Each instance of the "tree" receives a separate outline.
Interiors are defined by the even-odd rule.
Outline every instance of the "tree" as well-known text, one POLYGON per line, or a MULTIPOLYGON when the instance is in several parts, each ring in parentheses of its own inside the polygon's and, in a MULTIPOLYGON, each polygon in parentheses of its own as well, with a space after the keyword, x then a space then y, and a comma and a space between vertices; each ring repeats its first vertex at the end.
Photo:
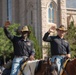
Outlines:
POLYGON ((65 37, 69 42, 70 45, 72 58, 76 57, 76 27, 75 27, 73 22, 72 21, 68 28, 67 35, 65 37))
MULTIPOLYGON (((9 57, 11 60, 11 56, 8 55, 13 52, 13 49, 11 41, 5 36, 4 32, 2 27, 0 27, 0 56, 3 56, 4 63, 6 63, 6 57, 9 57)), ((9 29, 12 34, 15 35, 17 33, 13 31, 14 27, 15 29, 20 25, 16 24, 12 24, 14 25, 10 25, 8 29, 9 29)))

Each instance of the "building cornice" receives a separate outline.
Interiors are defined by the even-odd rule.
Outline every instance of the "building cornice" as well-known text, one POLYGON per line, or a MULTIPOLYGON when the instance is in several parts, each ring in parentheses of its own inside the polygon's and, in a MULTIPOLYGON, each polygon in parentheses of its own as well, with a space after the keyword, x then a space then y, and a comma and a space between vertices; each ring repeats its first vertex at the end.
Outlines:
POLYGON ((76 9, 74 8, 66 8, 66 10, 75 11, 76 11, 76 9))

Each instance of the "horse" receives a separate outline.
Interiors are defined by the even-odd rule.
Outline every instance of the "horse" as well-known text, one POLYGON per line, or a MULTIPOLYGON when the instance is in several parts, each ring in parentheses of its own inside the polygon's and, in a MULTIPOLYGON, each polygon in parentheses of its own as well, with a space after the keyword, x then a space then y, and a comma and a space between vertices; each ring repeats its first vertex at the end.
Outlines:
POLYGON ((63 72, 62 75, 76 75, 76 58, 73 59, 69 60, 71 61, 68 61, 64 69, 63 68, 63 72))
POLYGON ((63 66, 66 61, 68 62, 66 63, 65 67, 62 67, 63 72, 61 73, 61 70, 60 72, 61 74, 58 74, 58 72, 57 68, 56 63, 52 63, 48 64, 44 62, 41 64, 41 68, 39 69, 38 73, 35 74, 38 75, 76 75, 76 58, 72 59, 67 59, 63 64, 63 66))
POLYGON ((57 61, 53 62, 49 61, 51 60, 44 61, 46 60, 41 60, 38 66, 39 67, 36 73, 34 74, 37 75, 58 75, 58 68, 56 62, 57 61))

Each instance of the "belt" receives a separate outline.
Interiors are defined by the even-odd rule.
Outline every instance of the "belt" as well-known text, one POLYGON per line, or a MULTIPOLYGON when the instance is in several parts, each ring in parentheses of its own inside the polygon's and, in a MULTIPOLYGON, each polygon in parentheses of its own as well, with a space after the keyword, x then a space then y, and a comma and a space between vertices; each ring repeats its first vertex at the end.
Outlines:
POLYGON ((64 54, 60 55, 58 56, 67 56, 64 54))
POLYGON ((26 56, 14 56, 17 57, 28 57, 26 56))
POLYGON ((61 56, 65 57, 67 55, 65 54, 59 54, 57 55, 52 55, 55 56, 61 56))

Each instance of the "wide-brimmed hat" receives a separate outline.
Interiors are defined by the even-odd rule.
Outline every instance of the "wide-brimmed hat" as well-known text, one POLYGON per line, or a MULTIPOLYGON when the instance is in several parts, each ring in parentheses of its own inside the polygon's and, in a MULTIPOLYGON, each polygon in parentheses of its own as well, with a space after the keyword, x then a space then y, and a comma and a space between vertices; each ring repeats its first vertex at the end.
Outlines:
POLYGON ((28 28, 28 26, 23 26, 21 30, 21 32, 26 32, 30 33, 31 32, 28 28))
POLYGON ((60 27, 55 30, 67 31, 67 30, 64 25, 61 25, 60 27))

